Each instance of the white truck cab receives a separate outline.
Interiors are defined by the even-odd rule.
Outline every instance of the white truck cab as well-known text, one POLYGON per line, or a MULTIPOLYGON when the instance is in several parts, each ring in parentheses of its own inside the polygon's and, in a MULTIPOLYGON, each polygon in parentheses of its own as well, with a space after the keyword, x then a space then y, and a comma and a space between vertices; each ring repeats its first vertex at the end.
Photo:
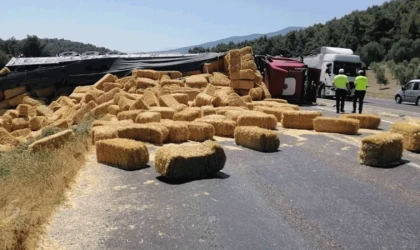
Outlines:
POLYGON ((322 98, 331 97, 335 97, 335 89, 333 83, 334 78, 338 73, 339 69, 343 68, 345 72, 349 79, 350 87, 348 94, 348 98, 352 96, 354 92, 354 82, 358 72, 362 67, 362 62, 359 56, 354 54, 352 50, 347 48, 325 47, 321 47, 321 53, 315 56, 309 57, 304 57, 304 63, 310 67, 317 68, 321 70, 320 78, 320 82, 318 90, 318 96, 322 98))

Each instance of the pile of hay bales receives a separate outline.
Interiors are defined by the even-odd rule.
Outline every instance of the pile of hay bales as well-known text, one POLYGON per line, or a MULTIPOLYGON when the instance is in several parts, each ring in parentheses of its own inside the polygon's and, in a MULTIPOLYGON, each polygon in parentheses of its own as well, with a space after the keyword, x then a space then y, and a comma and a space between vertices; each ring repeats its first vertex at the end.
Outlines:
POLYGON ((420 152, 420 123, 415 122, 411 122, 405 121, 407 122, 400 122, 394 123, 391 129, 391 132, 396 133, 397 133, 403 136, 403 143, 404 149, 415 152, 420 152))
POLYGON ((366 165, 380 167, 385 167, 394 165, 400 163, 403 153, 403 142, 404 138, 401 134, 393 133, 387 132, 368 136, 362 139, 362 145, 359 154, 360 163, 366 165))

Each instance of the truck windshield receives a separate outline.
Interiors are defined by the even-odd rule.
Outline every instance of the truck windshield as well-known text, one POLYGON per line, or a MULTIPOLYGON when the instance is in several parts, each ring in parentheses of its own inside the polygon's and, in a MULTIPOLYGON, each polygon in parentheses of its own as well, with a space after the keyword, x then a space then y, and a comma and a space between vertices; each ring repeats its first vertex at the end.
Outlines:
POLYGON ((339 71, 341 68, 345 70, 345 73, 347 76, 356 77, 358 72, 362 67, 361 63, 342 62, 336 61, 334 63, 334 67, 333 72, 335 75, 339 74, 339 71))

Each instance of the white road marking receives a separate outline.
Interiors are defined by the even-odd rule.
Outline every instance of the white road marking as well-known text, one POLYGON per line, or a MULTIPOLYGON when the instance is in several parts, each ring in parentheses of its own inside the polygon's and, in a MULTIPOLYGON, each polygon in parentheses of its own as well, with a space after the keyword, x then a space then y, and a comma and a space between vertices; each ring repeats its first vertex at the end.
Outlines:
POLYGON ((390 124, 394 124, 394 122, 382 119, 381 118, 381 122, 390 123, 390 124))
POLYGON ((407 165, 420 169, 420 165, 415 163, 410 162, 410 163, 407 164, 407 165))

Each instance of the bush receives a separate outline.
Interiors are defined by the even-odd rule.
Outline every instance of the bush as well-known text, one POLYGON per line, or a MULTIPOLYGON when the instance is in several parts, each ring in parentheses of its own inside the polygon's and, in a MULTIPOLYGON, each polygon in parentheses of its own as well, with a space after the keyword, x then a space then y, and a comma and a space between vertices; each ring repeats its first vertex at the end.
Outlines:
POLYGON ((383 85, 387 85, 389 83, 388 80, 385 75, 385 67, 381 65, 377 64, 376 64, 374 69, 375 75, 376 78, 378 83, 383 85))
POLYGON ((5 52, 1 51, 0 52, 0 69, 4 67, 9 61, 10 60, 8 55, 5 52))
POLYGON ((384 47, 380 44, 376 42, 371 42, 361 48, 360 51, 360 56, 363 62, 368 66, 373 62, 379 62, 383 60, 385 56, 386 52, 384 47))

